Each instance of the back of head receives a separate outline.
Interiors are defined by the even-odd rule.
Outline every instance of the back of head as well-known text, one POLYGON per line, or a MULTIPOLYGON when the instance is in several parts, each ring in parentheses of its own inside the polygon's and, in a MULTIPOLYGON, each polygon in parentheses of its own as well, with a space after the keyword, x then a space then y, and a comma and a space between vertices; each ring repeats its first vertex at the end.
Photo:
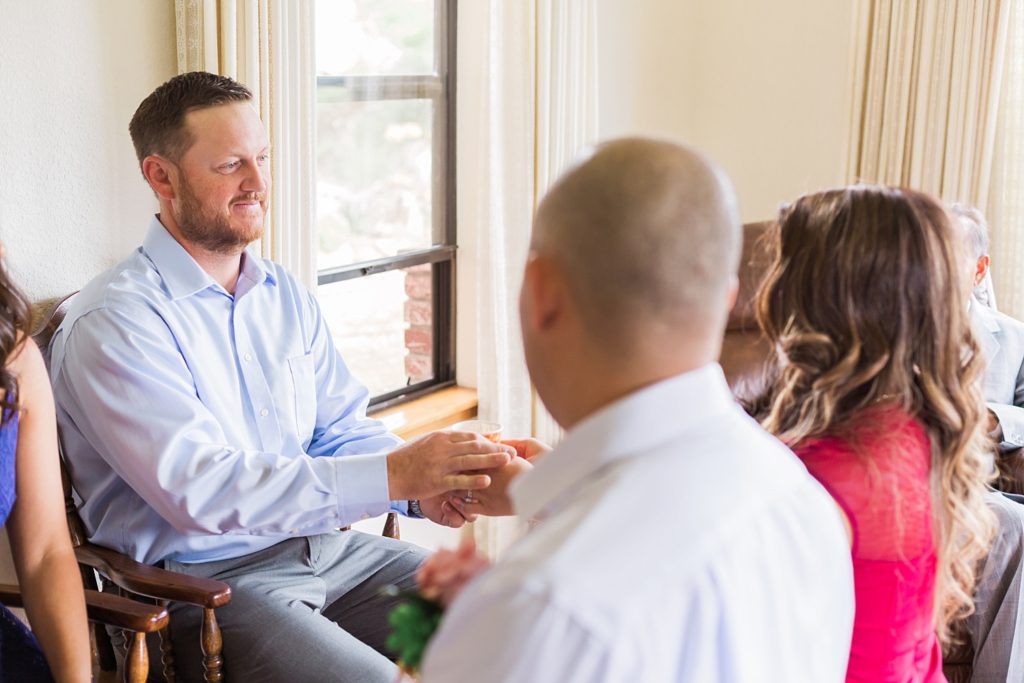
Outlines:
POLYGON ((775 352, 774 377, 757 404, 764 427, 790 444, 825 435, 842 433, 862 411, 880 403, 899 405, 923 425, 930 438, 939 554, 936 606, 938 632, 945 640, 953 618, 970 611, 975 561, 984 554, 992 523, 983 499, 988 471, 980 382, 984 362, 970 329, 966 305, 969 283, 962 270, 962 233, 937 200, 920 192, 877 186, 853 186, 803 196, 781 212, 774 234, 774 262, 758 293, 758 319, 775 352))
POLYGON ((989 234, 987 221, 981 211, 975 207, 959 202, 949 204, 949 211, 958 220, 965 230, 968 250, 968 254, 975 260, 987 254, 989 250, 989 234))
POLYGON ((193 110, 236 102, 252 101, 253 96, 248 88, 230 78, 206 72, 188 72, 174 77, 160 86, 144 99, 131 119, 129 130, 140 166, 145 157, 156 154, 176 163, 193 142, 185 123, 186 114, 193 110))
MULTIPOLYGON (((964 343, 972 345, 964 305, 968 287, 959 265, 960 235, 937 200, 918 192, 875 186, 854 186, 804 196, 782 211, 774 235, 775 260, 761 288, 758 300, 758 320, 780 357, 780 380, 771 429, 795 441, 835 427, 861 409, 884 396, 902 403, 915 414, 921 413, 931 379, 953 390, 961 375, 964 343), (804 397, 821 408, 813 414, 832 423, 800 424, 811 416, 806 407, 798 414, 787 410, 783 394, 801 406, 804 397)), ((942 405, 943 389, 933 400, 942 405)))
POLYGON ((736 199, 730 183, 716 167, 694 152, 673 143, 631 137, 603 144, 589 157, 561 177, 538 208, 533 240, 534 250, 559 262, 566 275, 571 293, 589 334, 609 351, 624 352, 653 328, 688 334, 711 334, 720 336, 727 311, 730 286, 735 281, 740 249, 740 225, 736 199))

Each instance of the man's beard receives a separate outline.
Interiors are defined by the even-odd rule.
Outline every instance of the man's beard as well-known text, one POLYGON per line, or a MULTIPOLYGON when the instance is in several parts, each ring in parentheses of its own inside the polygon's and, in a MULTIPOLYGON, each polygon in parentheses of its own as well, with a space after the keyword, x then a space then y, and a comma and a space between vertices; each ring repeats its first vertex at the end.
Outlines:
MULTIPOLYGON (((210 252, 222 254, 236 254, 252 242, 262 237, 264 229, 263 223, 237 228, 232 226, 227 216, 211 211, 205 210, 186 178, 182 178, 180 190, 180 205, 175 219, 182 236, 194 244, 210 252)), ((249 193, 236 198, 232 201, 259 201, 262 207, 265 196, 263 193, 249 193)))

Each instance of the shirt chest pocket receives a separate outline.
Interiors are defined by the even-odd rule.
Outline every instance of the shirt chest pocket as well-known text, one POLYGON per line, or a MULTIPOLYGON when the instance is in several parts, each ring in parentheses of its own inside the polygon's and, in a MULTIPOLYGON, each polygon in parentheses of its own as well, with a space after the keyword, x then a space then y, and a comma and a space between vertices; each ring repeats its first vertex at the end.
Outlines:
POLYGON ((304 354, 287 359, 287 363, 291 379, 293 399, 293 408, 298 439, 305 447, 310 443, 316 423, 317 403, 317 397, 314 368, 312 355, 304 354))

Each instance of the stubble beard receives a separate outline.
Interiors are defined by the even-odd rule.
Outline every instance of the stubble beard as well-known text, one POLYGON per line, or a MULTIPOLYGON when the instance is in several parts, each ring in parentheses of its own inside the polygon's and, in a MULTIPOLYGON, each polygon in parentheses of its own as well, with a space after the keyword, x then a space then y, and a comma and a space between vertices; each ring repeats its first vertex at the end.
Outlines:
MULTIPOLYGON (((263 219, 257 224, 245 224, 241 227, 233 227, 227 216, 205 209, 187 180, 183 178, 179 192, 180 206, 175 219, 182 236, 192 243, 209 252, 228 255, 237 254, 249 244, 262 237, 264 230, 263 219)), ((263 194, 252 193, 235 199, 234 201, 260 201, 264 220, 266 213, 263 194)))

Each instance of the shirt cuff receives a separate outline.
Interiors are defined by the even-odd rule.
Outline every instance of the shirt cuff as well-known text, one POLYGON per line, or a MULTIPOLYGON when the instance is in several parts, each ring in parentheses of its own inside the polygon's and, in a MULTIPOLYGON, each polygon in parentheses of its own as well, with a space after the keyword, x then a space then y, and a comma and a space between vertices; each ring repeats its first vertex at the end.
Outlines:
POLYGON ((334 458, 338 501, 338 514, 341 521, 347 523, 385 514, 391 509, 388 492, 386 453, 364 455, 350 455, 334 458))
POLYGON ((999 446, 1001 450, 1009 450, 1024 446, 1024 433, 1022 433, 1021 425, 1019 420, 1015 420, 1015 406, 1004 405, 990 402, 986 405, 998 418, 1003 434, 1003 439, 999 446))

